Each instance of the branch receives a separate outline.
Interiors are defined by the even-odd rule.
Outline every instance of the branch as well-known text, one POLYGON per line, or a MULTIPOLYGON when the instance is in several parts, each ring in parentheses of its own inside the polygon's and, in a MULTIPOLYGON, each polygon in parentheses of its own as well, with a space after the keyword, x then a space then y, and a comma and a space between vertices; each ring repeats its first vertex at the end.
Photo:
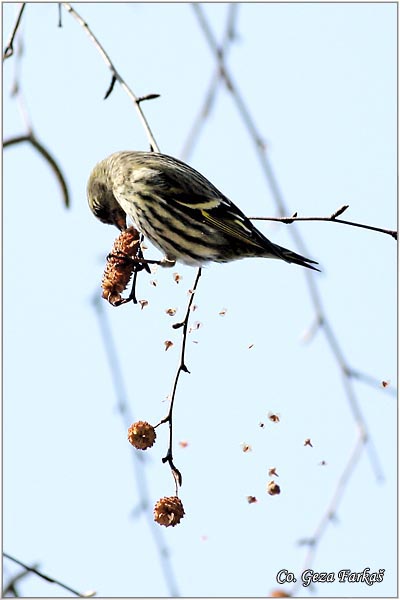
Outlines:
MULTIPOLYGON (((29 575, 29 571, 25 570, 24 570, 12 577, 9 581, 5 586, 3 590, 3 597, 6 597, 7 594, 12 594, 16 597, 18 597, 18 594, 16 590, 16 585, 19 581, 23 579, 29 575)), ((30 568, 35 568, 35 569, 39 567, 40 566, 35 564, 30 568)))
POLYGON ((18 30, 26 3, 24 1, 21 5, 13 30, 11 34, 8 42, 3 54, 3 61, 12 56, 14 52, 14 46, 13 48, 14 39, 18 30))
MULTIPOLYGON (((160 151, 148 123, 140 106, 141 102, 158 97, 158 94, 151 94, 141 97, 137 97, 125 82, 118 72, 105 50, 82 17, 75 11, 69 3, 61 3, 64 7, 78 22, 83 28, 101 55, 105 63, 112 73, 112 77, 110 85, 106 93, 105 98, 110 95, 117 80, 124 90, 134 103, 140 119, 148 137, 151 148, 156 152, 160 151)), ((170 445, 166 457, 164 457, 163 462, 168 462, 174 475, 175 483, 181 485, 182 478, 178 469, 174 466, 172 458, 172 421, 173 407, 178 381, 182 371, 189 372, 184 362, 187 333, 187 324, 194 295, 201 273, 201 269, 199 269, 188 305, 187 313, 183 324, 183 341, 182 346, 181 359, 174 382, 169 413, 159 424, 169 421, 170 430, 170 445)), ((135 298, 132 293, 129 300, 135 298)))
MULTIPOLYGON (((259 133, 252 115, 233 80, 224 61, 224 57, 218 50, 218 45, 200 4, 191 4, 198 18, 200 26, 215 57, 225 81, 227 88, 231 95, 253 142, 264 173, 270 186, 273 197, 281 214, 288 213, 288 211, 278 184, 275 174, 265 151, 265 146, 259 133)), ((308 270, 303 270, 307 283, 316 314, 316 321, 323 331, 333 353, 337 359, 343 354, 326 316, 316 282, 308 270)), ((352 390, 351 383, 344 377, 344 383, 345 393, 356 420, 361 419, 365 428, 364 419, 358 405, 356 397, 352 390)), ((302 254, 307 256, 309 253, 297 228, 291 228, 290 232, 302 254)), ((376 455, 373 462, 377 479, 382 480, 381 467, 377 468, 378 462, 376 455)), ((351 370, 343 358, 340 364, 343 373, 347 375, 351 370)), ((371 447, 371 439, 367 436, 365 439, 371 447)), ((340 208, 334 215, 340 214, 340 208)))
MULTIPOLYGON (((132 511, 133 515, 144 514, 154 542, 170 597, 180 596, 173 568, 171 564, 170 551, 164 540, 160 527, 154 521, 152 507, 152 503, 150 499, 148 478, 144 467, 146 463, 146 456, 140 450, 136 450, 132 455, 134 462, 134 473, 136 480, 136 486, 139 496, 138 507, 132 511)), ((105 309, 104 303, 96 293, 93 299, 93 303, 96 313, 101 337, 111 375, 112 383, 116 395, 117 409, 123 420, 125 426, 135 421, 127 399, 129 395, 124 380, 115 342, 105 309)))
MULTIPOLYGON (((18 50, 15 63, 15 76, 12 88, 12 94, 15 98, 23 121, 28 133, 24 135, 12 137, 3 142, 3 148, 27 142, 31 144, 45 159, 55 174, 61 188, 64 204, 67 208, 70 206, 70 196, 66 180, 57 162, 50 152, 41 144, 34 133, 22 91, 19 79, 19 69, 23 52, 21 37, 18 37, 18 50)), ((19 18, 21 17, 23 5, 20 12, 19 18)))
MULTIPOLYGON (((341 371, 345 394, 358 428, 359 436, 355 448, 351 454, 348 464, 338 483, 337 489, 331 501, 329 510, 324 516, 313 537, 315 549, 315 539, 319 540, 325 531, 328 518, 331 514, 332 508, 336 510, 346 486, 364 447, 369 451, 371 461, 377 480, 382 481, 382 472, 375 449, 367 432, 366 423, 353 388, 352 381, 355 377, 355 371, 350 368, 345 359, 341 348, 328 321, 315 279, 310 276, 310 272, 304 270, 308 288, 315 311, 315 316, 312 329, 312 334, 321 329, 336 360, 341 371)), ((271 164, 267 155, 265 145, 252 116, 238 88, 234 83, 225 63, 223 55, 219 52, 218 45, 200 4, 192 4, 202 30, 219 67, 221 75, 243 121, 250 137, 254 144, 255 150, 280 215, 289 213, 271 164)), ((354 226, 368 228, 388 234, 397 239, 396 232, 349 222, 336 219, 346 208, 342 207, 327 219, 354 226)), ((296 228, 290 228, 290 232, 301 253, 305 255, 309 254, 301 236, 296 228)), ((314 558, 311 552, 307 558, 308 564, 314 558)), ((285 222, 296 220, 297 213, 291 218, 285 222)))
POLYGON ((251 132, 253 139, 257 140, 258 146, 263 149, 265 148, 265 143, 259 136, 255 123, 239 91, 226 67, 223 53, 221 53, 216 39, 213 34, 205 16, 202 7, 197 3, 193 3, 192 7, 195 12, 202 30, 213 53, 216 59, 221 77, 224 79, 227 89, 233 96, 243 119, 247 127, 251 132))
POLYGON ((397 231, 359 223, 336 218, 350 207, 348 205, 344 205, 328 217, 298 217, 296 212, 292 217, 248 217, 252 220, 267 221, 274 221, 289 224, 298 221, 311 221, 334 222, 347 225, 366 229, 383 233, 389 235, 397 240, 398 236, 397 231))
POLYGON ((81 594, 77 591, 69 586, 64 584, 57 580, 51 577, 44 574, 35 568, 29 566, 8 554, 3 551, 3 556, 7 558, 22 567, 27 571, 31 572, 35 574, 48 582, 53 583, 59 586, 75 595, 79 597, 90 597, 93 595, 92 593, 88 594, 81 594))
POLYGON ((112 76, 111 83, 105 95, 105 99, 110 95, 114 87, 115 82, 118 81, 122 87, 134 104, 140 120, 146 132, 150 145, 153 151, 160 152, 159 148, 153 135, 147 120, 140 106, 141 102, 145 99, 152 99, 159 96, 156 94, 151 94, 145 97, 138 98, 133 92, 118 72, 105 50, 91 30, 88 25, 69 3, 62 3, 65 9, 74 17, 84 30, 99 52, 108 68, 110 69, 112 76))
POLYGON ((4 148, 21 143, 28 142, 43 156, 48 163, 55 174, 61 188, 64 204, 68 209, 70 205, 69 193, 65 178, 57 162, 45 147, 40 143, 32 132, 28 134, 7 139, 3 143, 4 148))
MULTIPOLYGON (((200 131, 209 115, 215 102, 219 86, 224 81, 219 66, 217 66, 212 76, 202 105, 187 137, 182 150, 181 155, 182 160, 187 160, 198 138, 200 131)), ((235 23, 237 16, 238 3, 230 3, 228 6, 228 12, 225 33, 219 49, 220 54, 225 58, 231 45, 235 39, 235 23)))
POLYGON ((173 462, 173 410, 177 387, 180 376, 182 372, 190 373, 185 363, 185 354, 186 348, 188 323, 192 306, 200 277, 203 269, 199 268, 192 288, 190 291, 190 297, 187 308, 185 317, 183 321, 173 325, 174 330, 183 327, 182 336, 182 343, 180 359, 175 378, 170 399, 170 406, 167 416, 160 421, 155 427, 167 422, 169 423, 169 445, 166 456, 162 460, 163 463, 168 462, 172 472, 175 481, 176 491, 176 497, 178 494, 178 484, 182 486, 182 477, 180 472, 175 466, 173 462))

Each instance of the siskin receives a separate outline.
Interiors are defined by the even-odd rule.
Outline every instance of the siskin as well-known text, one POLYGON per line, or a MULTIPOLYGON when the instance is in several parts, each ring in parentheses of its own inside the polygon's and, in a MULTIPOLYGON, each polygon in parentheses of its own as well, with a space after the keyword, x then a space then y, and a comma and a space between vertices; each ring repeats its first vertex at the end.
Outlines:
POLYGON ((266 238, 237 207, 200 173, 183 162, 170 156, 152 152, 127 151, 114 153, 97 164, 90 175, 87 187, 88 202, 93 213, 101 222, 117 226, 121 231, 126 229, 126 215, 130 217, 137 228, 158 248, 164 253, 163 266, 172 266, 176 261, 195 266, 200 266, 209 261, 226 262, 247 257, 260 257, 277 258, 315 270, 312 264, 319 264, 314 261, 273 243, 266 238))

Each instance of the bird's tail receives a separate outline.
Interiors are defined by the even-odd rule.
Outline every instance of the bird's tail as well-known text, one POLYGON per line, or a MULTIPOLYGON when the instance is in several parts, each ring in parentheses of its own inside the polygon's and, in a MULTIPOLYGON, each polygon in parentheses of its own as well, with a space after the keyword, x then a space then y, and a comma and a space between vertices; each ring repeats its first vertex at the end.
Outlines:
POLYGON ((283 260, 289 263, 293 263, 320 272, 320 269, 317 268, 311 265, 318 264, 318 262, 305 257, 290 250, 280 246, 276 244, 273 244, 276 255, 283 260))

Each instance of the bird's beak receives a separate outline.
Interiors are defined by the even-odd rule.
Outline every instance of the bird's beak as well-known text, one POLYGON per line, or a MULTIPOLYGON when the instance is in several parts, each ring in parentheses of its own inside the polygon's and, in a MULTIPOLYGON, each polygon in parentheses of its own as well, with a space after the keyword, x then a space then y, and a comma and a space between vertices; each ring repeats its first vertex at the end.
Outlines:
POLYGON ((115 224, 121 232, 127 229, 126 221, 126 217, 117 217, 115 224))

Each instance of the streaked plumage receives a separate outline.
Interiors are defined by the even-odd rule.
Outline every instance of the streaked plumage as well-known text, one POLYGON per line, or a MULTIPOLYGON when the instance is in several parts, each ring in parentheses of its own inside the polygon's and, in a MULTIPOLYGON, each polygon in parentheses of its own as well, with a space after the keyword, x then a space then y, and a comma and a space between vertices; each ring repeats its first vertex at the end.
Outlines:
POLYGON ((157 247, 163 252, 168 262, 178 261, 191 265, 200 266, 209 261, 226 262, 246 257, 262 257, 277 258, 316 270, 312 265, 318 263, 269 241, 234 204, 200 173, 178 159, 158 153, 128 151, 115 153, 97 164, 90 175, 87 188, 88 201, 92 211, 102 222, 116 225, 122 231, 126 226, 126 214, 130 217, 139 230, 157 247))

